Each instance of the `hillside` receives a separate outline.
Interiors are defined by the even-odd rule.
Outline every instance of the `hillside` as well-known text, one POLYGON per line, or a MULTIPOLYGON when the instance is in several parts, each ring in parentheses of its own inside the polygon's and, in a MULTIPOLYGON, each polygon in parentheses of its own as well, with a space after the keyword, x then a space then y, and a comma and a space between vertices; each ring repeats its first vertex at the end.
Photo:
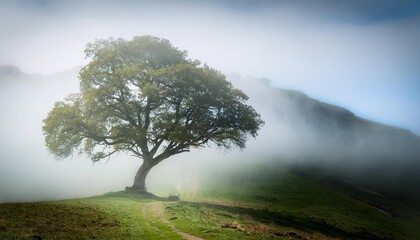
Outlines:
POLYGON ((316 100, 301 92, 292 90, 272 88, 267 81, 249 80, 251 83, 248 88, 245 84, 240 85, 250 97, 251 101, 262 114, 270 130, 266 135, 261 136, 266 145, 267 153, 274 157, 280 156, 284 159, 290 159, 291 163, 301 166, 308 166, 336 175, 345 180, 376 191, 393 199, 416 208, 420 210, 420 189, 417 185, 420 181, 420 137, 408 130, 371 121, 360 117, 347 109, 316 100))
POLYGON ((302 94, 282 90, 278 90, 279 102, 277 109, 280 114, 287 115, 283 109, 295 109, 295 119, 288 122, 291 126, 300 121, 304 121, 307 127, 307 132, 311 132, 315 139, 317 149, 304 158, 312 158, 312 161, 303 161, 312 166, 316 166, 326 172, 332 172, 339 175, 343 178, 402 202, 403 202, 419 209, 420 189, 417 185, 420 181, 418 173, 420 169, 420 138, 408 130, 386 125, 361 118, 346 109, 314 100, 302 94), (285 106, 285 102, 290 105, 285 106))
POLYGON ((193 201, 169 202, 164 198, 136 195, 124 192, 112 193, 96 197, 61 201, 13 204, 0 204, 0 239, 162 239, 416 239, 420 233, 417 227, 420 222, 420 214, 395 203, 392 207, 392 215, 382 208, 378 200, 374 206, 356 191, 344 190, 302 176, 278 162, 274 165, 249 165, 241 171, 233 169, 207 168, 206 174, 201 179, 208 178, 193 201), (216 173, 219 178, 212 178, 216 173))

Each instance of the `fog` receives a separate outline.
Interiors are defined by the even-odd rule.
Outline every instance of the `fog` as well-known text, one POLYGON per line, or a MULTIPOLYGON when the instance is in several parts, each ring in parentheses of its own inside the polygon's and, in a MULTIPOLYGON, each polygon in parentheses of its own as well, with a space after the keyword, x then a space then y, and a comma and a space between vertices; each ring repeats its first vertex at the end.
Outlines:
POLYGON ((417 170, 419 153, 414 151, 417 139, 407 131, 378 126, 364 128, 367 122, 349 124, 337 121, 337 115, 316 113, 316 102, 308 102, 304 95, 287 92, 278 93, 277 88, 298 90, 317 100, 341 106, 364 118, 410 130, 416 134, 420 134, 420 94, 420 45, 420 21, 418 4, 411 1, 355 1, 337 4, 330 1, 215 1, 211 3, 204 1, 156 1, 152 3, 144 1, 74 1, 67 3, 56 1, 7 1, 0 2, 0 65, 16 65, 21 72, 11 67, 3 67, 0 76, 1 135, 0 140, 0 202, 57 199, 87 196, 120 190, 131 184, 141 160, 122 154, 100 163, 93 164, 83 156, 75 156, 71 159, 57 160, 46 150, 41 129, 43 120, 55 102, 64 98, 67 94, 78 91, 78 68, 87 63, 83 51, 86 43, 100 38, 119 37, 129 39, 136 35, 150 34, 169 39, 173 45, 188 51, 191 58, 200 60, 226 74, 228 79, 250 96, 250 102, 262 116, 266 123, 256 139, 249 139, 246 150, 198 149, 170 158, 154 168, 150 174, 148 183, 151 191, 166 193, 196 187, 198 169, 210 164, 214 167, 229 164, 234 168, 246 162, 261 162, 280 158, 294 163, 321 162, 325 165, 349 169, 349 173, 377 166, 380 161, 387 162, 387 171, 382 171, 384 175, 402 177, 408 169, 417 170))
MULTIPOLYGON (((110 189, 116 189, 119 183, 110 179, 109 173, 114 172, 121 178, 128 175, 128 171, 118 164, 118 159, 107 164, 96 164, 93 168, 91 162, 84 157, 57 161, 46 151, 42 131, 42 121, 53 106, 54 102, 61 99, 68 94, 78 91, 77 71, 70 71, 54 75, 46 77, 38 76, 32 77, 26 76, 16 79, 3 76, 1 90, 1 101, 2 117, 0 121, 2 128, 2 133, 0 139, 1 148, 0 155, 0 201, 26 201, 31 200, 54 199, 83 196, 101 193, 110 189)), ((127 159, 126 166, 134 165, 127 159)))
MULTIPOLYGON (((249 102, 261 115, 266 122, 256 139, 250 138, 244 150, 225 150, 209 146, 171 157, 154 168, 148 178, 149 190, 158 194, 182 194, 190 196, 200 190, 203 170, 232 169, 238 171, 241 167, 280 163, 289 165, 296 164, 315 164, 336 172, 352 175, 366 171, 367 177, 376 174, 377 181, 387 182, 410 181, 417 180, 415 172, 420 169, 418 148, 420 141, 417 136, 406 130, 365 122, 343 109, 317 101, 300 92, 273 88, 269 80, 247 77, 236 74, 228 74, 227 79, 250 96, 249 102), (381 165, 381 172, 376 170, 381 165)), ((76 155, 68 159, 56 159, 45 148, 42 132, 42 121, 53 106, 54 102, 63 99, 66 95, 78 91, 78 68, 57 74, 44 76, 24 74, 14 67, 2 67, 2 74, 1 99, 2 118, 0 122, 2 127, 0 160, 0 202, 60 199, 97 195, 112 191, 119 191, 131 185, 135 174, 142 160, 125 154, 114 155, 107 161, 94 164, 84 156, 76 155)))

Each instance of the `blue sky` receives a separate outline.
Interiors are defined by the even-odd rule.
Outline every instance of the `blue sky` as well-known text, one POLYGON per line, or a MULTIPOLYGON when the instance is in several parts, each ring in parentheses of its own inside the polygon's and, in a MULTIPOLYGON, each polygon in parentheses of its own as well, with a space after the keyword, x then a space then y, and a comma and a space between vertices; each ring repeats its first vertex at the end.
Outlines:
POLYGON ((247 76, 270 79, 273 86, 300 90, 315 98, 345 107, 363 117, 409 129, 420 135, 420 1, 359 0, 255 1, 247 0, 239 1, 130 1, 90 1, 8 0, 0 2, 0 65, 9 64, 18 65, 23 71, 50 74, 85 64, 83 50, 86 43, 97 38, 119 37, 130 38, 136 35, 149 34, 167 38, 176 46, 189 51, 191 57, 203 61, 227 74, 232 72, 247 76))

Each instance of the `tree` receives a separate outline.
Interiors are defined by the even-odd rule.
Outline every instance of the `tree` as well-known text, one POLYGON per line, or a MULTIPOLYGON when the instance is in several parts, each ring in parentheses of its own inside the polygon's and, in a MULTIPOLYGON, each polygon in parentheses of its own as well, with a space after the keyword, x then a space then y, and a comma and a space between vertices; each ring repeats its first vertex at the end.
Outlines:
POLYGON ((50 152, 61 159, 76 154, 86 154, 94 162, 105 159, 118 152, 128 152, 143 160, 132 185, 131 190, 147 192, 145 181, 147 175, 153 167, 171 156, 211 144, 225 148, 235 147, 244 148, 248 135, 255 137, 263 122, 257 112, 250 106, 245 104, 248 97, 240 90, 234 88, 221 73, 196 60, 187 59, 187 53, 172 46, 168 40, 150 36, 140 36, 128 41, 121 39, 99 40, 88 44, 85 51, 86 57, 92 59, 80 72, 80 93, 70 95, 63 101, 57 102, 44 121, 43 129, 46 145, 50 152))

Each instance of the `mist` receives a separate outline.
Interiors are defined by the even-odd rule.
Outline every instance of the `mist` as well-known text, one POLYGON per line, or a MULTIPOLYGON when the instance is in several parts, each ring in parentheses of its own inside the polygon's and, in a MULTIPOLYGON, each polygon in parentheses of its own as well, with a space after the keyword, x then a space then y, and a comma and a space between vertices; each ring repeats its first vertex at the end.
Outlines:
MULTIPOLYGON (((141 160, 125 154, 114 156, 109 160, 94 164, 84 156, 75 156, 70 159, 56 159, 46 150, 42 133, 42 121, 55 103, 71 93, 78 92, 78 71, 86 62, 83 51, 86 44, 96 39, 115 37, 130 39, 136 35, 148 34, 169 39, 174 46, 187 50, 191 59, 197 59, 226 74, 229 81, 250 96, 249 103, 260 113, 265 123, 257 138, 248 140, 245 150, 232 149, 228 151, 212 147, 199 149, 167 159, 152 170, 148 178, 149 191, 160 193, 180 193, 199 189, 200 169, 235 168, 255 164, 269 164, 273 161, 281 161, 290 164, 314 164, 340 172, 347 178, 357 175, 366 178, 376 172, 380 186, 405 178, 417 189, 415 173, 419 168, 418 138, 415 134, 420 134, 420 94, 419 67, 420 57, 419 5, 407 0, 400 4, 390 1, 366 3, 362 1, 338 4, 319 0, 305 4, 294 2, 250 1, 180 2, 158 1, 154 3, 127 1, 74 1, 70 4, 53 1, 1 1, 0 6, 0 30, 4 33, 0 41, 0 65, 4 65, 0 75, 1 134, 0 139, 0 202, 44 200, 90 196, 123 189, 131 184, 141 160), (357 116, 387 125, 379 125, 355 118, 357 116), (346 109, 324 104, 331 103, 346 109), (377 171, 378 165, 384 166, 381 171, 377 171)), ((353 178, 365 184, 369 179, 353 178)))
MULTIPOLYGON (((370 183, 375 187, 386 187, 389 183, 417 181, 417 171, 420 167, 418 148, 420 141, 418 137, 410 131, 367 121, 359 118, 349 111, 339 107, 317 101, 298 91, 275 88, 269 80, 242 76, 238 74, 230 74, 226 78, 250 97, 249 103, 261 114, 265 124, 256 139, 250 138, 244 150, 234 149, 230 150, 220 149, 211 145, 169 158, 154 168, 148 178, 149 190, 158 194, 174 194, 194 196, 205 183, 206 175, 218 174, 218 168, 238 171, 242 168, 246 168, 280 163, 284 166, 308 165, 321 167, 326 170, 343 174, 348 180, 370 183), (364 179, 364 176, 375 176, 376 180, 364 179), (379 181, 380 185, 372 184, 379 181), (381 170, 377 171, 379 165, 381 170)), ((67 95, 78 91, 78 68, 57 74, 47 76, 26 74, 14 67, 2 67, 2 77, 1 100, 3 133, 0 138, 1 147, 0 158, 1 193, 0 202, 45 200, 81 197, 101 194, 112 191, 119 191, 130 185, 142 160, 126 154, 113 155, 109 160, 94 164, 84 156, 76 155, 68 159, 56 159, 45 148, 42 132, 42 122, 56 101, 62 100, 67 95)), ((414 194, 415 186, 405 194, 414 194)))

